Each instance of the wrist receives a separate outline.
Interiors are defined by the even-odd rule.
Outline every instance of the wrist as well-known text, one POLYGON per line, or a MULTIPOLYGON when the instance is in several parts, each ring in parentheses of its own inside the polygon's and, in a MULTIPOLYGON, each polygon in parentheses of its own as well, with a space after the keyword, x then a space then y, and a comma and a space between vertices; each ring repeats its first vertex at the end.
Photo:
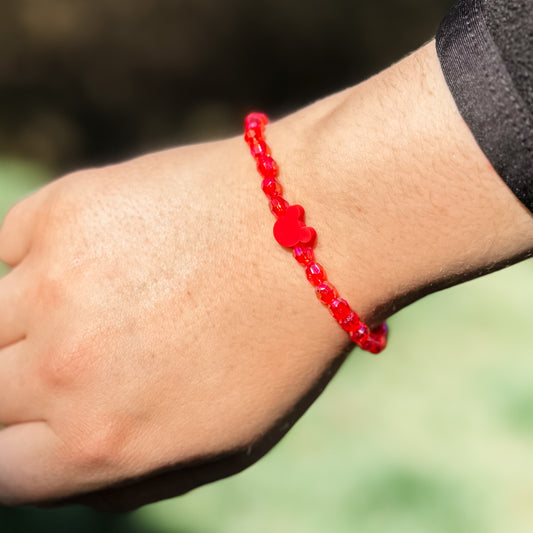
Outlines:
POLYGON ((366 321, 379 321, 421 295, 495 269, 526 256, 533 244, 533 219, 492 169, 458 112, 441 73, 433 43, 429 43, 406 59, 360 85, 332 96, 280 121, 269 135, 281 165, 281 179, 290 202, 300 202, 306 209, 308 223, 317 229, 320 236, 316 251, 318 261, 325 266, 331 279, 366 321))

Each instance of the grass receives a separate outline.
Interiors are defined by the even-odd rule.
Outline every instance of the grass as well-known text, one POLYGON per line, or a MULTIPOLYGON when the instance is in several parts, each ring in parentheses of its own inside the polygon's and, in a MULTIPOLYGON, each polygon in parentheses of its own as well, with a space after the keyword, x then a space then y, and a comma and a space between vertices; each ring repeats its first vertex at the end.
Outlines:
MULTIPOLYGON (((324 394, 281 443, 264 459, 243 474, 196 490, 180 498, 148 506, 124 517, 130 531, 158 533, 301 533, 389 533, 473 533, 530 532, 533 527, 533 361, 531 357, 533 342, 532 297, 533 263, 526 262, 509 269, 426 298, 398 314, 390 322, 392 334, 389 348, 380 357, 354 352, 324 394)), ((63 511, 0 511, 0 531, 45 531, 47 523, 57 531, 58 520, 74 529, 88 522, 87 512, 76 508, 63 511), (28 527, 28 516, 36 518, 28 527)), ((40 168, 0 161, 1 210, 47 177, 40 168)), ((102 518, 97 529, 104 531, 119 531, 119 526, 95 513, 90 516, 102 518)))

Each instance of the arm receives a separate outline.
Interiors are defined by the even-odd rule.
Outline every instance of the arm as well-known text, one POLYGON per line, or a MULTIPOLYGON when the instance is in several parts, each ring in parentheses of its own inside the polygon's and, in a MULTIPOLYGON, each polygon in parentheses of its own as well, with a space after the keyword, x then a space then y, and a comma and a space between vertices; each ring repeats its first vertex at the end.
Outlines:
MULTIPOLYGON (((316 299, 295 262, 272 238, 273 219, 263 199, 254 165, 241 138, 162 152, 103 169, 79 172, 53 183, 11 210, 0 233, 0 257, 14 268, 0 283, 1 320, 0 421, 8 426, 0 432, 0 499, 6 503, 70 500, 123 509, 176 494, 243 468, 265 453, 289 428, 320 391, 344 357, 347 338, 316 299)), ((421 295, 526 257, 533 244, 533 219, 493 171, 457 111, 441 73, 432 42, 412 55, 363 84, 330 97, 273 124, 267 131, 289 202, 301 202, 321 238, 316 252, 333 282, 365 319, 375 323, 421 295)))

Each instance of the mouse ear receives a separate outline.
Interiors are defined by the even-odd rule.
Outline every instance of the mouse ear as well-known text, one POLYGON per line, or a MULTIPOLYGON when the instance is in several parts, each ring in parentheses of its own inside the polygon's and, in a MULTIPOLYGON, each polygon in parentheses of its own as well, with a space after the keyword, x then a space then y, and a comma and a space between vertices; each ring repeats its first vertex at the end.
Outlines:
POLYGON ((313 246, 315 244, 317 235, 315 229, 311 227, 302 227, 301 237, 300 242, 309 246, 313 246))
POLYGON ((304 223, 305 212, 303 207, 301 205, 295 204, 294 205, 290 205, 288 209, 287 208, 287 213, 288 215, 290 210, 290 217, 294 217, 304 223))

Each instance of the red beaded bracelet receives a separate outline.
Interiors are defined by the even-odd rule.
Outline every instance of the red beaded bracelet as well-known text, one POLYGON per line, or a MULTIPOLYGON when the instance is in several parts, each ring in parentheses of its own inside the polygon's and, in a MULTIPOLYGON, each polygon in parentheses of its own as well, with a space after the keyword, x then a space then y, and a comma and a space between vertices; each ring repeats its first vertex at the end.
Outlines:
POLYGON ((268 118, 263 113, 250 113, 245 120, 245 139, 256 162, 258 171, 262 178, 262 189, 270 202, 270 209, 277 219, 273 229, 274 237, 281 246, 292 249, 295 260, 304 267, 307 278, 314 287, 319 301, 327 307, 332 315, 355 343, 363 349, 375 354, 380 353, 386 346, 388 329, 385 323, 371 330, 351 308, 347 301, 339 296, 334 286, 328 281, 323 267, 315 261, 314 250, 317 235, 314 229, 305 225, 305 211, 300 205, 291 205, 283 198, 281 185, 277 180, 279 173, 279 167, 271 155, 271 151, 265 140, 264 133, 265 127, 268 123, 268 118))

